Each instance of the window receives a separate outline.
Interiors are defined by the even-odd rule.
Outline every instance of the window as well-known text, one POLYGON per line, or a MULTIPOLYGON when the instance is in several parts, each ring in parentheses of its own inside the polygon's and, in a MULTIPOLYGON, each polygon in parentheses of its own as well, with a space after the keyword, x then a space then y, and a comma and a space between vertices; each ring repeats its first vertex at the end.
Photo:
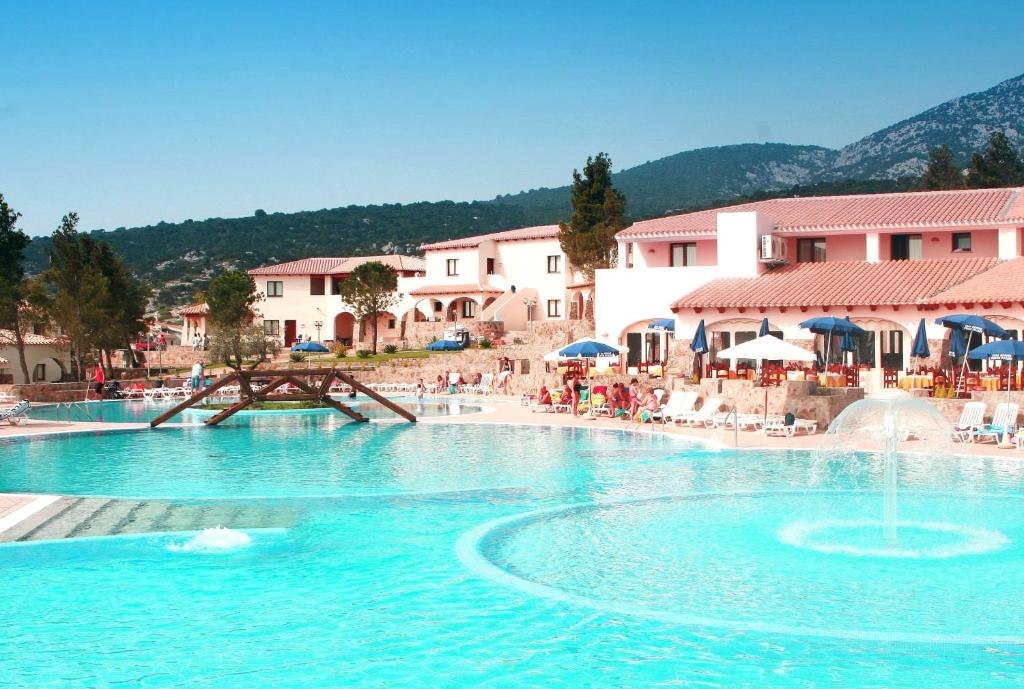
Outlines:
POLYGON ((891 260, 918 260, 922 258, 922 235, 918 234, 894 234, 891 238, 891 251, 890 256, 891 260))
POLYGON ((268 281, 266 293, 267 297, 279 297, 283 296, 283 281, 268 281))
POLYGON ((310 276, 310 295, 325 295, 325 285, 326 281, 324 276, 310 276))
POLYGON ((337 277, 331 277, 331 295, 341 295, 341 285, 343 281, 343 278, 337 277))
POLYGON ((486 275, 495 275, 495 258, 486 258, 486 275))
POLYGON ((42 363, 34 365, 32 376, 32 381, 46 381, 46 365, 42 363))
POLYGON ((557 255, 547 256, 547 273, 560 273, 560 256, 557 255))
POLYGON ((692 266, 696 265, 696 243, 691 242, 687 243, 674 243, 670 245, 670 266, 675 267, 692 266))
POLYGON ((433 311, 436 312, 441 312, 442 310, 442 303, 438 301, 434 301, 433 304, 433 311))
POLYGON ((447 276, 458 276, 458 259, 447 259, 446 262, 447 276))
POLYGON ((276 320, 265 320, 263 323, 264 334, 270 336, 280 336, 280 321, 276 320))
POLYGON ((952 251, 956 253, 963 252, 971 252, 972 248, 972 236, 970 232, 965 232, 961 233, 952 233, 952 251))
POLYGON ((471 318, 475 317, 476 313, 476 303, 470 300, 462 301, 461 308, 462 317, 467 318, 471 318))
POLYGON ((388 321, 387 328, 392 330, 395 329, 396 325, 396 319, 389 319, 388 321))
POLYGON ((547 300, 547 317, 560 317, 560 312, 561 300, 553 299, 555 300, 547 300))
POLYGON ((826 242, 825 238, 801 238, 797 240, 797 262, 826 262, 826 242))

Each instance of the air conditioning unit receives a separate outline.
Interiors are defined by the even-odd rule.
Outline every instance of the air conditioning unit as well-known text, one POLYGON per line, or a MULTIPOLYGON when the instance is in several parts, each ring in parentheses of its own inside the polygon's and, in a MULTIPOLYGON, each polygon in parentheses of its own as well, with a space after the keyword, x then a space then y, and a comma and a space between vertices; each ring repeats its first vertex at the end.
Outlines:
POLYGON ((760 259, 763 263, 779 264, 788 262, 787 244, 784 238, 776 235, 766 234, 761 236, 760 259))

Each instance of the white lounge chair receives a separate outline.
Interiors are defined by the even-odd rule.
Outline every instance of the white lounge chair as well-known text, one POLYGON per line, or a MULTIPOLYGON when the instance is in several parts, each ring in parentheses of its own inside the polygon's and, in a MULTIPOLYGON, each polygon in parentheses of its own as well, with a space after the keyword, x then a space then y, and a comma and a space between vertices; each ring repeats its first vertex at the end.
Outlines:
POLYGON ((685 414, 680 415, 675 418, 675 423, 679 424, 683 424, 694 427, 701 426, 706 426, 706 422, 714 417, 719 411, 724 404, 723 400, 717 397, 713 397, 706 400, 699 410, 685 414))
POLYGON ((776 418, 768 420, 770 421, 764 425, 763 429, 766 435, 792 437, 801 432, 809 434, 813 434, 817 432, 817 421, 812 419, 794 419, 793 424, 786 424, 784 418, 776 418))
POLYGON ((699 396, 697 392, 691 391, 675 391, 670 394, 668 402, 662 407, 662 412, 667 420, 673 420, 677 417, 694 411, 695 404, 699 396))
POLYGON ((991 439, 997 443, 1005 432, 1013 432, 1016 428, 1016 424, 1019 411, 1019 405, 1014 403, 999 403, 996 408, 991 423, 982 425, 974 429, 973 435, 976 442, 980 442, 984 439, 991 439))
POLYGON ((962 442, 967 442, 973 440, 973 430, 983 425, 986 406, 985 402, 968 402, 963 407, 960 418, 952 427, 953 439, 962 442))
POLYGON ((20 425, 27 421, 27 413, 30 408, 30 404, 28 400, 23 400, 6 409, 0 411, 0 421, 6 421, 13 426, 20 425))

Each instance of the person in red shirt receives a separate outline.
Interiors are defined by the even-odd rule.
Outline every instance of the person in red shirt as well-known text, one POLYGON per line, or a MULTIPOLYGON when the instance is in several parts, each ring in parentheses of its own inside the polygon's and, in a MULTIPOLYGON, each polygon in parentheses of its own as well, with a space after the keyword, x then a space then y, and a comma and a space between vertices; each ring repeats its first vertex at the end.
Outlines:
POLYGON ((95 392, 101 400, 103 396, 103 388, 105 381, 105 374, 101 365, 97 363, 94 370, 94 376, 95 392))

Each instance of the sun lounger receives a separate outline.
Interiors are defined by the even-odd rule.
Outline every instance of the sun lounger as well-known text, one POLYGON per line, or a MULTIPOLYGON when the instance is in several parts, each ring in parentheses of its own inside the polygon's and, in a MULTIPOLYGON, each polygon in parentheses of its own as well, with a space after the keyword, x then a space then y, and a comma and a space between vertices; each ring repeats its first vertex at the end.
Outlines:
POLYGON ((952 427, 953 439, 962 442, 973 441, 973 430, 983 425, 986 406, 985 402, 968 402, 963 407, 960 418, 952 427))
POLYGON ((806 419, 794 419, 793 424, 787 425, 784 419, 774 418, 764 425, 763 429, 766 435, 792 437, 801 432, 809 434, 813 434, 817 432, 817 421, 806 419))
POLYGON ((695 404, 699 396, 697 392, 691 391, 675 391, 671 393, 668 401, 662 408, 662 412, 667 420, 673 420, 678 416, 693 412, 695 404))
POLYGON ((24 424, 27 419, 27 413, 30 407, 29 400, 23 400, 10 407, 0 411, 0 422, 6 421, 12 426, 24 424))
POLYGON ((695 427, 706 426, 706 422, 719 412, 724 403, 721 398, 715 397, 706 400, 699 410, 685 414, 679 415, 675 418, 675 423, 695 427))
POLYGON ((976 427, 973 431, 973 438, 976 443, 988 439, 998 442, 1006 432, 1013 433, 1016 428, 1017 417, 1019 412, 1019 405, 1014 403, 1001 403, 997 405, 991 423, 976 427))

